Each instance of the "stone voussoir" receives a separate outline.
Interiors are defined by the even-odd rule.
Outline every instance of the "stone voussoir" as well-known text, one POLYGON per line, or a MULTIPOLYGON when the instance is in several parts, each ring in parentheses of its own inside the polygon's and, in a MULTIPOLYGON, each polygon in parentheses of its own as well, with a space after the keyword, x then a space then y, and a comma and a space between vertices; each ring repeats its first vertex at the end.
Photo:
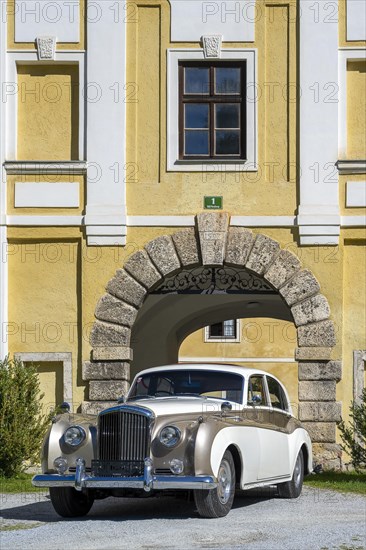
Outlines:
POLYGON ((125 301, 138 308, 141 306, 148 291, 141 285, 123 269, 118 269, 114 277, 109 282, 107 286, 107 291, 118 298, 125 301))
POLYGON ((299 381, 298 393, 299 397, 299 401, 336 401, 336 380, 328 380, 326 381, 299 381))
POLYGON ((336 422, 303 422, 302 424, 304 428, 308 431, 312 442, 317 443, 325 442, 330 443, 335 443, 336 439, 336 422))
POLYGON ((130 380, 130 367, 129 363, 125 362, 93 362, 87 361, 83 363, 82 370, 82 376, 83 380, 109 380, 113 379, 120 380, 130 380))
POLYGON ((301 267, 301 263, 297 256, 289 251, 285 250, 281 250, 273 263, 272 263, 264 274, 264 279, 268 281, 274 288, 278 289, 281 287, 299 271, 301 267))
POLYGON ((320 291, 320 287, 319 283, 312 273, 309 270, 305 269, 296 273, 292 279, 281 288, 278 290, 284 299, 289 306, 293 306, 299 302, 316 294, 320 291))
POLYGON ((97 362, 110 361, 132 361, 133 357, 133 351, 130 347, 126 346, 109 346, 105 347, 97 347, 92 350, 92 355, 93 361, 97 362))
POLYGON ((149 289, 162 279, 162 276, 153 264, 145 250, 139 250, 131 256, 124 265, 124 268, 129 274, 146 288, 149 289))
POLYGON ((96 347, 121 346, 129 346, 130 342, 131 330, 130 328, 118 325, 112 324, 96 320, 93 325, 90 336, 90 343, 93 348, 96 347))
POLYGON ((306 324, 325 320, 329 319, 330 313, 330 308, 327 299, 321 294, 317 294, 292 307, 291 310, 294 320, 296 326, 301 326, 306 324))
POLYGON ((302 347, 295 349, 295 360, 300 361, 326 361, 330 360, 332 351, 332 347, 302 347))
POLYGON ((194 228, 188 228, 177 232, 172 235, 172 237, 180 262, 183 267, 191 267, 198 266, 200 262, 199 258, 199 254, 197 245, 197 241, 194 228))
POLYGON ((341 420, 342 405, 341 402, 333 402, 327 401, 325 402, 301 402, 299 405, 299 417, 300 421, 319 421, 323 422, 332 421, 337 422, 341 420))
POLYGON ((109 401, 118 400, 121 396, 126 394, 129 389, 129 383, 124 380, 107 380, 102 381, 89 381, 89 399, 93 401, 109 401))
POLYGON ((202 265, 223 265, 226 249, 226 244, 229 221, 229 215, 226 213, 201 213, 197 215, 197 223, 198 227, 202 261, 202 265))
POLYGON ((298 344, 303 347, 320 347, 318 346, 333 347, 336 343, 335 330, 333 321, 329 320, 322 321, 301 326, 297 328, 298 344))
POLYGON ((163 276, 165 276, 177 270, 181 267, 173 242, 172 237, 168 235, 164 235, 154 239, 145 245, 145 249, 156 267, 163 276))
POLYGON ((268 269, 279 253, 280 249, 280 246, 278 242, 262 234, 258 234, 256 237, 248 259, 246 263, 246 267, 258 275, 263 275, 268 269))
POLYGON ((95 317, 102 321, 114 323, 130 327, 132 327, 137 315, 138 311, 135 307, 130 305, 123 301, 109 294, 105 294, 99 301, 95 310, 95 317))
POLYGON ((227 238, 225 260, 225 264, 232 266, 244 266, 248 258, 254 242, 254 236, 252 230, 242 227, 234 227, 230 226, 228 231, 227 238))
POLYGON ((91 415, 95 416, 97 415, 102 411, 110 407, 112 407, 116 405, 116 401, 85 401, 87 402, 83 402, 81 406, 81 410, 82 414, 87 415, 91 415))
POLYGON ((320 361, 318 362, 299 362, 299 372, 298 376, 300 381, 305 380, 334 380, 338 381, 341 380, 342 374, 342 361, 320 361))

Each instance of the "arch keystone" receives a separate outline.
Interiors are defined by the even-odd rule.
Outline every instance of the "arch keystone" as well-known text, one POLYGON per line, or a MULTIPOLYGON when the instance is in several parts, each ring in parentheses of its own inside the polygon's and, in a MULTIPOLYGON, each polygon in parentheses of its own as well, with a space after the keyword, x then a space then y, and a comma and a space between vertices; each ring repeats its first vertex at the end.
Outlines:
POLYGON ((278 254, 280 250, 280 246, 278 242, 259 233, 256 238, 246 263, 246 267, 258 275, 263 275, 267 270, 278 254))
POLYGON ((145 245, 145 249, 156 267, 163 276, 165 276, 177 270, 181 267, 172 239, 169 235, 165 235, 156 238, 145 245))
POLYGON ((201 250, 202 262, 203 265, 223 265, 226 248, 226 242, 229 223, 229 215, 226 213, 201 213, 197 215, 197 223, 201 250))

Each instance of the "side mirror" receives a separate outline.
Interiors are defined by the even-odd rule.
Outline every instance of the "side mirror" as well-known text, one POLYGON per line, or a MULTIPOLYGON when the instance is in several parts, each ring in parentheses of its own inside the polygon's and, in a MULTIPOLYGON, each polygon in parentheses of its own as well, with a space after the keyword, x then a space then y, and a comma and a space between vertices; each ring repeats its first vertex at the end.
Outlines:
POLYGON ((126 402, 126 397, 127 396, 123 395, 118 399, 117 403, 120 404, 122 404, 126 402))
POLYGON ((63 413, 69 413, 70 411, 70 404, 67 402, 63 402, 59 407, 59 408, 62 412, 63 413))
POLYGON ((227 413, 231 411, 232 410, 232 406, 230 402, 226 401, 222 403, 221 408, 222 413, 227 413))

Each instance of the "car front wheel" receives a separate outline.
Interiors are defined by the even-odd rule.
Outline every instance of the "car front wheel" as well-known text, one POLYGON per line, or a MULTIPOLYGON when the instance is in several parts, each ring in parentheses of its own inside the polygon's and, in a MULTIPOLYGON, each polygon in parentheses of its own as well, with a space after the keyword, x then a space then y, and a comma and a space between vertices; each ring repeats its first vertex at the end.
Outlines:
POLYGON ((216 488, 211 490, 194 490, 194 499, 198 512, 201 517, 212 518, 216 518, 226 516, 232 507, 235 491, 235 468, 233 458, 230 451, 226 451, 220 464, 218 475, 218 484, 216 488))
POLYGON ((280 497, 285 498, 297 498, 300 496, 302 488, 304 475, 304 459, 302 450, 300 450, 298 455, 296 461, 292 478, 290 481, 284 483, 278 484, 278 490, 280 497))
POLYGON ((50 487, 50 496, 52 504, 55 510, 60 516, 69 518, 85 516, 90 510, 94 502, 94 498, 87 494, 77 491, 71 487, 50 487))

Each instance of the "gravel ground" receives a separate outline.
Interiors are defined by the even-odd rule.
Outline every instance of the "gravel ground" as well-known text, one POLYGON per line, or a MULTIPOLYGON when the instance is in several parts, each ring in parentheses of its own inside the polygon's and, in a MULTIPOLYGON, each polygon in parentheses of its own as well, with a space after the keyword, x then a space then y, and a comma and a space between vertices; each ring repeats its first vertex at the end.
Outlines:
POLYGON ((268 491, 259 495, 255 494, 237 497, 232 510, 226 518, 204 520, 199 517, 192 502, 175 498, 122 499, 111 498, 96 502, 86 518, 66 521, 57 516, 46 493, 8 495, 0 494, 0 550, 16 549, 59 550, 75 549, 79 550, 138 549, 150 550, 157 549, 206 549, 309 550, 366 550, 366 498, 358 495, 344 494, 304 487, 301 497, 296 500, 281 500, 268 491))

